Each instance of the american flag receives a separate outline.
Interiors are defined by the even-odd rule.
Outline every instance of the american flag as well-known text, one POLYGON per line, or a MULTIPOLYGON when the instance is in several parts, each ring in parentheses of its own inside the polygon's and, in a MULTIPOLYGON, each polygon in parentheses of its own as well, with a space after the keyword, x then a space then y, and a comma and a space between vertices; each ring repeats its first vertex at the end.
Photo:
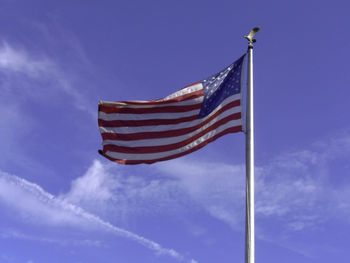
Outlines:
POLYGON ((243 62, 245 55, 220 72, 209 78, 186 87, 162 99, 150 101, 139 101, 99 102, 98 123, 103 142, 103 149, 98 152, 110 160, 123 164, 129 164, 152 163, 176 158, 188 154, 201 148, 218 138, 229 133, 239 132, 243 130, 242 107, 243 62))

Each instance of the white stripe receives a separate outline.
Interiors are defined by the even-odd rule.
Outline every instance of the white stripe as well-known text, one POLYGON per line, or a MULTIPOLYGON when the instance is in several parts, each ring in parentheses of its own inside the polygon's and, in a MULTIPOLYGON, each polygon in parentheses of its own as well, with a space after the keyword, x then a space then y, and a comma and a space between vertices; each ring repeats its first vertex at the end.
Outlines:
POLYGON ((174 150, 163 152, 157 153, 139 154, 135 154, 121 153, 108 151, 107 150, 106 155, 116 159, 129 160, 150 160, 162 158, 166 157, 185 152, 186 151, 190 150, 200 144, 211 138, 217 134, 229 128, 237 126, 235 121, 231 121, 223 125, 216 129, 207 133, 201 137, 189 144, 183 147, 174 150))
MULTIPOLYGON (((202 119, 191 120, 193 121, 182 122, 177 124, 161 125, 144 126, 132 127, 102 127, 102 126, 99 128, 101 133, 107 133, 128 134, 132 133, 151 132, 157 132, 174 130, 192 127, 198 125, 202 123, 208 119, 208 117, 206 117, 202 119)), ((237 106, 235 107, 227 110, 220 114, 220 119, 226 117, 231 114, 234 113, 241 112, 241 106, 237 106)), ((221 108, 218 107, 213 114, 210 114, 211 116, 221 108)), ((214 119, 217 120, 219 119, 214 119)))
MULTIPOLYGON (((103 145, 109 145, 107 144, 114 145, 128 147, 133 147, 154 146, 158 146, 171 144, 181 142, 192 137, 193 137, 209 127, 216 122, 221 119, 221 115, 220 115, 214 119, 210 122, 202 127, 190 133, 185 134, 180 136, 176 136, 164 138, 154 139, 130 140, 132 141, 116 140, 105 140, 103 141, 103 145)), ((235 120, 229 121, 235 124, 234 125, 234 126, 238 126, 242 125, 242 119, 237 119, 239 120, 235 120)))
POLYGON ((163 101, 171 99, 177 97, 193 92, 203 89, 203 87, 202 83, 196 83, 196 84, 189 86, 174 93, 173 93, 166 97, 162 100, 159 101, 163 101))

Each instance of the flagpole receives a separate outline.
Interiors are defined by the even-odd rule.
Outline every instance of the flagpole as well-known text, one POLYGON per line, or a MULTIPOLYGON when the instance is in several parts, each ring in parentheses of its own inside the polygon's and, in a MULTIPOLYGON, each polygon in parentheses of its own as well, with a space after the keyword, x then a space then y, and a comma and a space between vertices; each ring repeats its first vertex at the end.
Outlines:
POLYGON ((249 35, 244 37, 249 41, 248 46, 248 66, 247 89, 246 119, 246 188, 246 220, 245 243, 245 263, 255 263, 255 225, 254 202, 254 130, 253 87, 253 43, 257 41, 253 38, 255 34, 259 31, 260 27, 257 27, 252 29, 249 35))

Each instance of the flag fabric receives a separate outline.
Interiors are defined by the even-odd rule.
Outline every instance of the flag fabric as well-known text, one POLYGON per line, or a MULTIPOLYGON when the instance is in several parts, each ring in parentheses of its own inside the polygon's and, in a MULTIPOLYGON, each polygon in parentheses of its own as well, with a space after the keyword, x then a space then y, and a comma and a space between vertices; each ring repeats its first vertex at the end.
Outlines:
POLYGON ((193 152, 203 147, 207 144, 224 135, 230 133, 243 131, 242 106, 243 65, 245 54, 243 56, 223 70, 209 78, 186 87, 162 99, 150 101, 139 101, 99 102, 98 123, 103 142, 103 149, 98 153, 111 160, 123 164, 129 164, 152 163, 176 158, 193 152))

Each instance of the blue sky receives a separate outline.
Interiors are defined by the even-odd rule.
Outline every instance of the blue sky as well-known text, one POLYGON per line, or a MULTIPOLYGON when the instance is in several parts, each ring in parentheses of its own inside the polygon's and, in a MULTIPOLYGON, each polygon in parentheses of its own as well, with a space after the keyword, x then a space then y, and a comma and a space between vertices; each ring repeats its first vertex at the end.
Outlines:
POLYGON ((256 262, 334 262, 347 260, 350 240, 350 177, 349 73, 348 3, 344 1, 135 1, 30 1, 2 0, 0 14, 0 230, 0 262, 26 263, 155 262, 244 262, 244 134, 229 134, 196 152, 178 159, 151 165, 123 166, 104 159, 96 152, 102 146, 97 124, 97 104, 99 100, 143 100, 161 98, 189 84, 206 78, 234 61, 246 51, 247 43, 243 37, 253 26, 262 25, 255 48, 256 204, 256 262))

